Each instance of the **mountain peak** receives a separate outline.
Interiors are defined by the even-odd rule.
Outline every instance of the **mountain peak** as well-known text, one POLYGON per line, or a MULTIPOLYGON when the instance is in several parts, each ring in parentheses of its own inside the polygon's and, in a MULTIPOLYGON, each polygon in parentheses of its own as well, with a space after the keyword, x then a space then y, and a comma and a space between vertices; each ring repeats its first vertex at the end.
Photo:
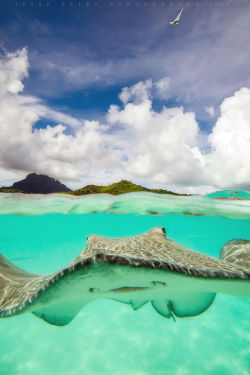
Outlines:
POLYGON ((39 174, 33 173, 31 173, 26 176, 26 178, 20 181, 16 182, 12 185, 11 189, 16 189, 29 193, 37 193, 44 194, 60 192, 67 192, 71 191, 71 190, 59 181, 46 175, 39 174))

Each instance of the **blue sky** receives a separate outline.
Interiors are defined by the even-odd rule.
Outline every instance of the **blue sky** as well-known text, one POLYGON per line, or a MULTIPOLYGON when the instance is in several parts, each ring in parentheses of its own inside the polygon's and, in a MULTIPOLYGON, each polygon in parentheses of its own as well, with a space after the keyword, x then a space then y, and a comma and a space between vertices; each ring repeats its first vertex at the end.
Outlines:
MULTIPOLYGON (((30 1, 24 2, 17 0, 10 3, 0 15, 1 31, 1 41, 8 52, 28 46, 30 67, 29 78, 25 83, 25 93, 39 96, 53 106, 72 112, 91 113, 106 111, 110 104, 118 101, 117 95, 123 86, 129 86, 137 81, 150 78, 159 79, 168 74, 181 74, 192 87, 178 87, 169 101, 170 105, 174 103, 187 105, 187 107, 199 109, 201 119, 208 118, 201 107, 203 104, 218 105, 225 96, 233 93, 247 79, 243 73, 250 61, 249 53, 245 61, 228 61, 228 57, 236 60, 236 54, 245 49, 244 42, 236 38, 232 41, 229 34, 227 39, 224 34, 228 34, 228 30, 223 30, 222 26, 230 27, 237 13, 244 17, 244 7, 249 8, 246 1, 240 6, 234 2, 217 2, 197 1, 189 2, 191 6, 185 6, 188 2, 184 2, 183 24, 175 28, 170 26, 169 22, 176 14, 180 7, 178 0, 171 7, 169 1, 162 2, 158 1, 156 7, 149 1, 147 7, 143 6, 144 2, 140 1, 138 7, 133 0, 130 7, 126 6, 127 1, 121 1, 122 6, 110 6, 108 1, 82 1, 80 8, 74 0, 72 8, 69 1, 64 1, 64 8, 61 1, 49 1, 50 7, 45 6, 46 2, 41 0, 42 7, 38 7, 38 1, 33 1, 33 8, 30 1), (190 77, 192 62, 198 56, 205 67, 195 75, 202 85, 209 80, 210 87, 205 92, 201 92, 196 89, 197 82, 190 77), (211 64, 218 71, 215 77, 203 77, 203 72, 209 71, 211 64), (223 82, 219 93, 211 92, 212 88, 218 84, 218 79, 223 82), (217 56, 213 54, 218 40, 217 56), (244 70, 239 72, 239 67, 244 70), (187 71, 183 71, 187 65, 187 71)), ((250 27, 245 23, 239 23, 242 33, 246 34, 250 27)))
MULTIPOLYGON (((122 106, 119 95, 123 89, 151 79, 154 85, 168 76, 169 84, 164 95, 158 95, 153 88, 148 94, 154 113, 160 113, 164 106, 183 108, 184 113, 193 112, 198 125, 201 138, 211 133, 221 113, 220 106, 225 99, 231 97, 241 88, 250 87, 250 54, 248 50, 250 30, 249 22, 250 6, 248 1, 185 1, 96 1, 60 1, 54 0, 40 1, 2 0, 0 4, 0 42, 2 47, 1 56, 26 48, 28 61, 26 77, 22 77, 23 89, 17 95, 35 98, 47 108, 58 113, 66 114, 80 121, 98 121, 105 124, 110 105, 122 106), (184 8, 180 24, 176 26, 168 24, 182 7, 184 8)), ((140 177, 132 175, 135 180, 167 186, 191 185, 189 181, 169 177, 150 181, 146 173, 140 177)), ((33 130, 39 128, 46 129, 47 125, 56 126, 59 121, 47 114, 43 117, 39 112, 39 119, 32 124, 33 130)), ((28 166, 18 167, 2 161, 2 168, 22 175, 29 171, 28 166)), ((214 147, 205 139, 198 144, 201 153, 205 153, 214 147)), ((67 173, 55 173, 55 176, 67 182, 67 173)), ((59 122, 66 126, 65 132, 75 134, 68 123, 59 122)), ((82 176, 75 180, 75 185, 88 181, 82 176)), ((115 133, 121 119, 108 132, 115 133)), ((210 184, 205 180, 193 184, 197 186, 210 184)), ((247 185, 247 177, 238 183, 247 185)), ((129 171, 117 175, 131 175, 129 171)), ((104 181, 113 180, 111 174, 104 181)), ((218 186, 218 182, 214 181, 211 185, 218 186)), ((141 150, 139 156, 145 151, 141 150)), ((41 172, 38 166, 36 170, 41 172)))

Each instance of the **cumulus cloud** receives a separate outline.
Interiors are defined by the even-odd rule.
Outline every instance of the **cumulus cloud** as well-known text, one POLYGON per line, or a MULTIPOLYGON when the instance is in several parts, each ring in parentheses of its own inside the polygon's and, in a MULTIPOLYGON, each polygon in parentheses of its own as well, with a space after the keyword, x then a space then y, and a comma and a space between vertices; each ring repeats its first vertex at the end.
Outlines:
POLYGON ((212 117, 216 116, 215 115, 215 108, 212 106, 205 106, 204 108, 207 113, 212 117))
POLYGON ((58 122, 74 128, 82 126, 84 121, 82 119, 78 119, 73 117, 69 115, 55 110, 43 104, 43 103, 39 98, 32 96, 22 95, 18 95, 20 96, 16 96, 16 103, 23 107, 27 108, 29 107, 33 109, 31 110, 37 114, 39 118, 43 118, 51 120, 55 122, 58 122))
POLYGON ((208 137, 212 147, 212 152, 207 156, 208 173, 211 177, 213 183, 219 186, 249 186, 250 178, 250 93, 250 89, 246 88, 242 88, 234 93, 234 95, 224 100, 220 107, 221 113, 211 133, 208 137))
POLYGON ((77 119, 47 107, 39 98, 22 94, 23 79, 28 76, 28 62, 27 49, 1 57, 0 122, 0 172, 1 182, 9 181, 16 176, 30 172, 45 173, 68 183, 75 188, 87 183, 108 183, 124 178, 149 185, 170 188, 180 191, 207 191, 213 188, 241 187, 250 185, 250 89, 243 88, 224 100, 221 105, 220 114, 210 134, 204 134, 200 129, 193 111, 184 111, 183 107, 169 108, 165 106, 158 112, 153 109, 153 100, 160 97, 164 99, 168 94, 170 82, 167 76, 155 82, 151 79, 138 82, 130 87, 123 88, 119 96, 122 105, 111 105, 104 122, 77 119), (45 117, 57 122, 57 126, 48 126, 38 129, 34 126, 38 120, 45 117))
POLYGON ((119 98, 125 106, 129 101, 132 101, 137 104, 138 104, 145 101, 149 96, 152 88, 152 81, 153 80, 149 79, 145 81, 146 82, 141 81, 130 87, 126 87, 122 89, 121 93, 119 94, 119 98))
POLYGON ((23 78, 28 76, 28 64, 27 49, 11 54, 6 54, 1 60, 1 84, 0 107, 0 165, 1 171, 16 171, 45 173, 57 178, 63 179, 78 180, 82 177, 91 175, 93 170, 97 174, 108 166, 112 169, 119 161, 119 152, 113 150, 106 140, 106 127, 97 121, 80 121, 62 113, 53 110, 47 107, 37 98, 18 94, 23 90, 23 78), (41 117, 48 117, 52 120, 61 120, 65 125, 59 124, 53 127, 48 124, 45 128, 37 129, 34 126, 41 117), (65 129, 75 126, 71 134, 66 134, 65 129))
POLYGON ((157 98, 163 100, 167 99, 169 97, 170 85, 170 77, 167 76, 155 82, 150 79, 144 81, 140 81, 133 85, 132 86, 123 88, 120 94, 119 93, 119 98, 125 106, 128 102, 132 102, 138 104, 143 102, 148 99, 153 98, 157 98))
POLYGON ((17 51, 13 53, 9 53, 6 50, 4 55, 0 59, 0 94, 9 93, 16 94, 23 91, 24 85, 22 81, 24 78, 28 77, 28 69, 29 65, 28 63, 27 48, 22 49, 17 51))
POLYGON ((202 175, 202 170, 201 166, 203 157, 200 151, 196 146, 199 134, 199 128, 193 112, 185 113, 182 108, 168 108, 164 107, 160 113, 153 111, 151 101, 147 98, 141 104, 129 103, 122 109, 116 106, 111 106, 108 115, 108 121, 112 124, 119 124, 127 130, 126 137, 128 141, 126 149, 128 158, 125 169, 129 173, 134 177, 147 180, 155 183, 168 184, 180 184, 184 185, 190 183, 190 174, 192 174, 194 179, 194 184, 198 184, 202 175))
POLYGON ((155 87, 156 95, 159 99, 163 99, 164 100, 169 98, 170 92, 170 77, 164 77, 155 83, 155 87))
POLYGON ((212 130, 211 134, 202 134, 193 112, 184 112, 183 107, 173 108, 164 108, 159 112, 155 112, 152 108, 152 102, 150 98, 155 83, 150 84, 141 82, 136 87, 143 88, 143 95, 139 95, 141 100, 128 103, 122 108, 118 106, 111 106, 108 115, 108 120, 111 125, 118 124, 123 127, 128 141, 127 145, 123 145, 123 149, 127 153, 127 162, 124 170, 136 179, 142 179, 148 181, 152 184, 167 186, 173 185, 177 188, 181 186, 189 187, 189 191, 198 191, 211 190, 211 188, 242 187, 249 187, 250 177, 250 116, 250 90, 246 88, 236 91, 233 96, 225 99, 221 106, 221 114, 212 130))

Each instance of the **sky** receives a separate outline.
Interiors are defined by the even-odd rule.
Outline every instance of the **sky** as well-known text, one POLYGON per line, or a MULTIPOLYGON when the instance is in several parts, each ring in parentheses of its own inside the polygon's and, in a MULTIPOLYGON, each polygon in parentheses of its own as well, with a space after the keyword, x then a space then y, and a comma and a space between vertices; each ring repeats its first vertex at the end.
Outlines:
POLYGON ((74 190, 88 184, 107 184, 126 179, 145 186, 165 188, 181 192, 200 193, 223 189, 250 189, 250 4, 248 0, 208 1, 152 1, 96 0, 63 1, 55 0, 42 1, 0 0, 0 186, 8 186, 32 172, 53 176, 74 190), (169 25, 182 7, 183 11, 179 25, 169 25))

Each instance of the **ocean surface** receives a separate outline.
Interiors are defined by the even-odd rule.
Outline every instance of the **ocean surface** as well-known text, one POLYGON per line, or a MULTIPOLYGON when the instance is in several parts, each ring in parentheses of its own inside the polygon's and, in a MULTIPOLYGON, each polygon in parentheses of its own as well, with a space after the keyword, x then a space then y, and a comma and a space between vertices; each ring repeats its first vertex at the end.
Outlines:
MULTIPOLYGON (((57 327, 50 325, 30 314, 0 319, 0 375, 42 375, 47 374, 92 375, 96 374, 109 375, 199 375, 203 374, 222 375, 250 375, 250 299, 218 294, 212 306, 204 313, 196 317, 188 318, 166 319, 155 312, 149 303, 135 312, 128 305, 109 300, 100 300, 87 305, 70 324, 64 327, 57 327)), ((137 193, 114 197, 103 195, 79 198, 62 195, 38 196, 10 194, 0 194, 0 252, 19 267, 34 273, 51 273, 66 265, 82 251, 86 243, 86 237, 92 233, 110 237, 117 237, 140 234, 156 226, 166 227, 167 236, 187 247, 217 257, 224 243, 235 238, 250 239, 250 200, 221 200, 199 197, 168 197, 151 194, 137 193)))

